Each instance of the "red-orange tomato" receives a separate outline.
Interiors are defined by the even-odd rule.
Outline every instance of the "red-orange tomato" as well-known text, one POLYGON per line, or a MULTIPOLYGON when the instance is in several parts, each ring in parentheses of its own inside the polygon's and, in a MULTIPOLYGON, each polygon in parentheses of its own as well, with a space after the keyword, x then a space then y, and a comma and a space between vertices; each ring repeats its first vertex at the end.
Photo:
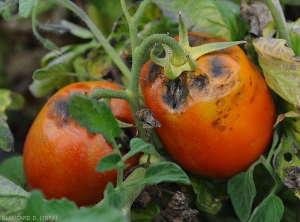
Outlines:
MULTIPOLYGON (((153 111, 154 117, 161 123, 162 127, 154 129, 167 150, 177 163, 190 172, 204 176, 216 178, 228 178, 240 172, 244 171, 266 151, 272 138, 273 126, 276 114, 272 97, 262 75, 255 66, 238 46, 232 47, 206 54, 197 59, 198 69, 193 72, 183 72, 179 78, 170 81, 164 74, 164 69, 150 61, 143 66, 140 82, 145 101, 147 107, 153 111)), ((212 42, 223 42, 227 40, 206 34, 193 32, 189 34, 189 41, 191 46, 196 46, 212 42)))
MULTIPOLYGON (((95 171, 97 164, 102 157, 113 153, 113 147, 109 145, 101 134, 97 134, 93 135, 89 134, 85 128, 79 126, 70 116, 68 110, 68 103, 71 92, 78 92, 91 93, 93 90, 102 88, 118 90, 122 90, 122 88, 112 83, 103 81, 101 82, 84 82, 71 84, 63 88, 50 98, 36 118, 29 131, 25 142, 24 151, 24 165, 25 175, 30 189, 41 189, 47 199, 55 198, 59 199, 65 197, 73 201, 79 206, 93 205, 100 201, 103 197, 103 192, 108 182, 116 183, 117 175, 116 171, 112 171, 101 173, 95 171)), ((110 106, 115 117, 122 121, 129 123, 134 123, 129 105, 126 101, 118 99, 111 99, 110 106)), ((128 160, 131 167, 138 163, 138 156, 128 160)))

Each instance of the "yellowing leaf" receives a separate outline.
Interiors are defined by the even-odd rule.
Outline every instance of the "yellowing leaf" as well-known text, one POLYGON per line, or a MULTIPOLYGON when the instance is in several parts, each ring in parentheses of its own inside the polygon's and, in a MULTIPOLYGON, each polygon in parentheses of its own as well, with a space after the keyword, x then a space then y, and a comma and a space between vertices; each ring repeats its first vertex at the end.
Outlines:
POLYGON ((300 88, 300 57, 296 57, 292 49, 286 46, 286 41, 282 39, 269 39, 261 37, 254 40, 253 44, 258 54, 259 58, 259 62, 264 74, 268 86, 284 99, 295 106, 300 107, 300 94, 299 96, 300 88))

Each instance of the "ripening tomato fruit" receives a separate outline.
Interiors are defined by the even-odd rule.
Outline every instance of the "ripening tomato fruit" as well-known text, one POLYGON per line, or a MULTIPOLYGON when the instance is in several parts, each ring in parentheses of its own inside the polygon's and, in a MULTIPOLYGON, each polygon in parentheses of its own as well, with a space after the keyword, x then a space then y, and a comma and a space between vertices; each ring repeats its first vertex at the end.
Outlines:
MULTIPOLYGON (((155 129, 162 143, 177 163, 187 170, 199 175, 216 178, 228 178, 246 169, 266 151, 272 137, 273 125, 276 113, 272 97, 263 77, 255 66, 238 46, 235 46, 206 54, 197 59, 198 69, 192 72, 184 72, 176 79, 170 80, 165 76, 163 68, 150 61, 143 66, 140 82, 147 108, 151 109, 155 118, 161 123, 162 127, 155 129)), ((196 46, 213 42, 223 42, 227 40, 202 33, 192 32, 188 34, 190 46, 196 46)))
MULTIPOLYGON (((59 199, 65 197, 73 201, 79 206, 93 205, 100 201, 103 197, 103 192, 108 182, 116 183, 117 177, 117 171, 112 171, 101 173, 95 171, 97 164, 101 158, 114 152, 112 146, 106 142, 105 138, 100 134, 90 135, 85 128, 79 126, 70 116, 68 110, 68 101, 72 92, 76 92, 91 93, 93 90, 103 88, 107 89, 122 90, 122 88, 112 83, 103 81, 99 82, 83 82, 71 84, 63 88, 53 95, 50 99, 44 106, 33 123, 29 131, 25 142, 24 151, 24 165, 25 175, 30 189, 41 189, 47 199, 55 198, 59 199)), ((111 99, 110 106, 115 117, 123 122, 134 123, 129 105, 126 101, 118 99, 111 99)), ((127 162, 132 166, 138 163, 138 157, 133 157, 127 162)))

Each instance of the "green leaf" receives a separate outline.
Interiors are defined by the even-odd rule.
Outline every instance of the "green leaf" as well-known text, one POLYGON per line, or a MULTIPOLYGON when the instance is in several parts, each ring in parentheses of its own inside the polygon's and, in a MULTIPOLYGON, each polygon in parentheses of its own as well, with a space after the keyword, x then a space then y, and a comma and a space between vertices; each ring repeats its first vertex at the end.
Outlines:
POLYGON ((60 200, 56 200, 54 199, 49 201, 45 200, 41 192, 39 191, 33 191, 30 195, 27 202, 26 206, 23 212, 23 216, 28 216, 33 219, 37 220, 41 220, 41 217, 46 216, 50 216, 56 218, 56 222, 59 217, 60 220, 60 216, 65 215, 71 215, 77 211, 77 207, 75 203, 73 202, 68 201, 65 197, 60 200))
POLYGON ((2 115, 6 121, 7 118, 5 114, 5 111, 9 105, 10 105, 12 101, 10 95, 11 95, 11 91, 7 89, 0 89, 0 115, 2 115))
POLYGON ((0 175, 0 215, 3 216, 17 216, 21 215, 21 211, 25 208, 26 202, 29 195, 30 194, 17 185, 9 180, 5 178, 0 175))
POLYGON ((279 222, 281 219, 283 215, 284 210, 284 206, 282 200, 278 197, 275 195, 270 195, 262 201, 260 205, 255 208, 252 215, 248 222, 279 222))
POLYGON ((130 150, 127 154, 123 156, 123 159, 124 161, 133 156, 137 154, 138 153, 145 152, 143 153, 151 154, 151 155, 159 157, 160 156, 153 145, 145 142, 141 139, 137 138, 133 138, 130 142, 130 150))
POLYGON ((215 0, 187 1, 177 1, 167 0, 163 1, 157 0, 152 1, 159 6, 163 11, 165 15, 173 19, 174 22, 178 22, 178 14, 181 10, 183 20, 190 31, 203 31, 210 34, 217 36, 222 37, 230 41, 240 40, 243 39, 247 31, 248 26, 245 21, 241 18, 239 5, 230 1, 215 0))
POLYGON ((160 162, 152 164, 146 169, 145 175, 143 179, 136 180, 128 183, 126 186, 129 186, 133 184, 138 185, 138 184, 143 185, 148 185, 157 184, 163 182, 176 182, 184 184, 190 184, 190 181, 188 177, 181 167, 176 164, 172 162, 160 162))
POLYGON ((66 85, 70 83, 70 77, 66 76, 61 76, 59 77, 50 77, 46 79, 40 80, 35 80, 30 84, 29 89, 33 96, 40 98, 44 97, 50 94, 53 90, 61 87, 66 85))
POLYGON ((96 168, 97 171, 102 172, 103 172, 115 169, 123 169, 127 166, 121 163, 120 164, 121 158, 122 157, 118 154, 114 153, 115 154, 110 154, 102 158, 99 162, 96 168))
POLYGON ((11 132, 7 123, 0 113, 0 148, 7 152, 10 152, 14 150, 14 138, 12 132, 11 132))
POLYGON ((4 3, 0 2, 0 14, 1 16, 4 20, 9 21, 11 19, 10 4, 6 4, 6 2, 4 3))
POLYGON ((26 180, 24 175, 23 166, 23 157, 21 156, 13 156, 15 157, 11 157, 3 161, 0 166, 0 175, 1 175, 8 179, 17 185, 21 186, 21 187, 25 188, 26 180))
POLYGON ((126 190, 124 189, 117 189, 119 190, 114 189, 114 187, 112 183, 108 183, 104 192, 104 198, 97 206, 97 207, 105 205, 106 206, 112 208, 118 209, 120 210, 124 203, 126 194, 126 190))
POLYGON ((66 20, 62 20, 61 23, 63 26, 64 27, 68 29, 73 35, 83 39, 92 39, 93 37, 93 35, 91 31, 78 25, 77 25, 66 20))
POLYGON ((131 211, 131 221, 134 222, 148 222, 152 220, 153 218, 159 214, 161 210, 157 203, 156 204, 153 200, 147 207, 147 209, 135 209, 131 211))
POLYGON ((256 190, 255 185, 253 179, 253 169, 254 168, 250 167, 247 172, 243 172, 231 178, 228 182, 228 193, 232 201, 232 203, 234 207, 235 212, 241 221, 247 221, 251 213, 252 209, 253 200, 256 195, 256 190))
POLYGON ((42 194, 38 191, 33 191, 30 196, 27 203, 26 207, 23 213, 23 216, 27 216, 32 219, 32 221, 36 220, 40 221, 47 217, 53 220, 47 220, 50 221, 70 222, 79 221, 91 222, 98 221, 109 221, 128 222, 128 220, 117 210, 113 208, 105 206, 100 207, 88 208, 83 207, 79 209, 76 207, 75 203, 71 202, 64 198, 60 200, 52 200, 48 201, 44 199, 42 194))
POLYGON ((104 102, 99 102, 83 95, 73 94, 70 99, 69 106, 69 110, 72 118, 78 122, 80 126, 87 128, 90 133, 101 133, 109 143, 113 142, 115 137, 121 137, 121 131, 115 118, 111 111, 110 107, 104 102))
POLYGON ((292 49, 286 46, 286 41, 282 39, 269 39, 261 37, 260 38, 253 40, 253 44, 259 56, 259 63, 263 71, 265 79, 269 87, 277 93, 281 97, 295 106, 300 107, 300 99, 298 95, 300 82, 300 58, 296 57, 292 49))
POLYGON ((33 79, 37 80, 41 80, 53 77, 61 77, 65 75, 68 75, 69 71, 69 69, 67 65, 63 63, 58 63, 46 68, 38 69, 34 72, 33 77, 33 79))
POLYGON ((191 184, 196 195, 197 195, 196 202, 197 208, 202 211, 212 214, 215 214, 219 212, 222 207, 222 200, 227 199, 228 197, 226 189, 226 183, 220 180, 220 181, 213 180, 208 178, 204 178, 199 176, 193 175, 189 175, 190 181, 191 179, 191 184))
POLYGON ((19 12, 20 16, 25 17, 23 18, 27 18, 29 15, 31 11, 34 4, 35 0, 20 0, 19 3, 19 12))

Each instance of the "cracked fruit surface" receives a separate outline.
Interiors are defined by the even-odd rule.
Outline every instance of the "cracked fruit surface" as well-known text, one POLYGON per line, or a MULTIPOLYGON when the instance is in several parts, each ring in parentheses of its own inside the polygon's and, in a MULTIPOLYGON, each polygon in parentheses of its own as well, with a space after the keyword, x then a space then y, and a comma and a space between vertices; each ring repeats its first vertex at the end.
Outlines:
MULTIPOLYGON (((102 88, 118 90, 122 90, 122 88, 112 83, 102 81, 100 82, 83 82, 71 84, 61 89, 49 99, 40 112, 33 123, 29 131, 25 142, 24 151, 24 170, 28 185, 30 189, 40 189, 44 194, 47 199, 55 198, 59 199, 63 197, 75 202, 79 206, 84 206, 96 204, 103 198, 103 192, 108 182, 116 183, 117 177, 117 171, 112 171, 101 173, 95 171, 97 164, 102 157, 114 153, 112 146, 106 142, 105 138, 100 134, 90 135, 85 128, 79 126, 70 116, 68 110, 68 101, 72 92, 80 92, 90 94, 93 90, 102 88)), ((115 117, 123 122, 134 123, 129 105, 126 101, 117 99, 111 99, 110 106, 115 117)), ((132 157, 127 163, 132 166, 138 163, 138 157, 132 157)))
MULTIPOLYGON (((161 123, 162 127, 154 129, 161 141, 174 160, 186 170, 199 175, 216 178, 229 178, 240 172, 244 171, 266 151, 271 141, 276 113, 272 97, 263 77, 256 67, 238 46, 234 46, 206 54, 197 59, 198 69, 191 72, 183 72, 177 79, 169 80, 164 74, 164 68, 149 61, 143 66, 140 82, 147 108, 152 110, 155 118, 161 123)), ((227 40, 202 33, 190 32, 188 36, 190 45, 195 46, 213 42, 223 42, 227 40)))

